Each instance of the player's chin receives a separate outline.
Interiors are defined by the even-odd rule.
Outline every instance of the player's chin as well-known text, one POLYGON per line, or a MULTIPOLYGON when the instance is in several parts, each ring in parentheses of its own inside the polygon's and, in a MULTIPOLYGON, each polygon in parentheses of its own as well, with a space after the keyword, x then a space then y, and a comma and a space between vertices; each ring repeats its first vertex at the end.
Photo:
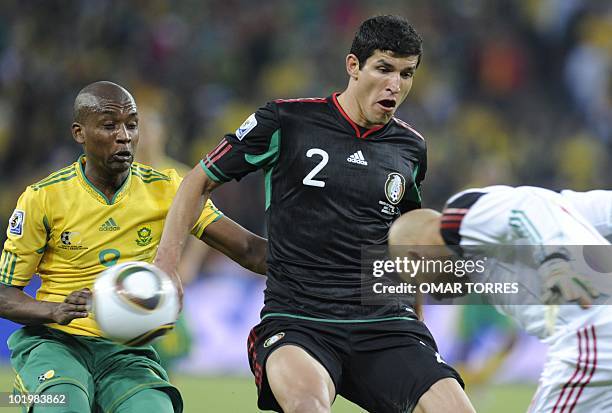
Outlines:
POLYGON ((395 109, 393 109, 385 108, 380 105, 378 105, 378 110, 375 111, 374 116, 375 124, 380 124, 378 125, 386 124, 393 116, 395 112, 395 109))

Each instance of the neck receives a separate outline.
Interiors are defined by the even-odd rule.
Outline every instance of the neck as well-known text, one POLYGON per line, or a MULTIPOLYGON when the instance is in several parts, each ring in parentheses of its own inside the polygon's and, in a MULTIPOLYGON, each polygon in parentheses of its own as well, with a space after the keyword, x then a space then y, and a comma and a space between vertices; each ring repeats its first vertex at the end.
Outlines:
POLYGON ((84 170, 85 175, 91 184, 110 200, 111 200, 124 183, 130 173, 130 169, 119 173, 107 173, 93 166, 91 162, 86 162, 84 170))
POLYGON ((362 110, 359 106, 358 100, 351 91, 348 87, 344 92, 337 96, 338 103, 351 120, 356 124, 360 126, 368 129, 375 126, 367 121, 364 115, 362 110))

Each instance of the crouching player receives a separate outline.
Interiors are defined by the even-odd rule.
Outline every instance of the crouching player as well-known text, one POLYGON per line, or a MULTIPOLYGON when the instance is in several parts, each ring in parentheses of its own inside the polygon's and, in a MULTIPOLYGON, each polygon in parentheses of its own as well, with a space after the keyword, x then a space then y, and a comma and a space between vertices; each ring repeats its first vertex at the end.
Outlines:
MULTIPOLYGON (((551 253, 540 256, 537 270, 526 274, 540 283, 543 302, 552 305, 500 305, 499 309, 513 318, 524 329, 549 345, 548 357, 529 411, 543 413, 612 411, 612 354, 608 344, 612 339, 612 312, 608 305, 592 305, 600 293, 591 286, 590 281, 575 271, 572 261, 576 258, 566 254, 580 248, 546 248, 554 246, 611 246, 605 237, 612 235, 612 191, 593 191, 582 193, 570 191, 554 192, 542 188, 495 186, 468 190, 451 197, 442 213, 432 210, 415 210, 403 215, 392 226, 389 239, 390 245, 454 246, 453 251, 468 252, 480 246, 501 245, 517 246, 529 245, 546 247, 537 249, 551 253)), ((493 268, 491 278, 501 280, 504 267, 500 265, 493 268)))

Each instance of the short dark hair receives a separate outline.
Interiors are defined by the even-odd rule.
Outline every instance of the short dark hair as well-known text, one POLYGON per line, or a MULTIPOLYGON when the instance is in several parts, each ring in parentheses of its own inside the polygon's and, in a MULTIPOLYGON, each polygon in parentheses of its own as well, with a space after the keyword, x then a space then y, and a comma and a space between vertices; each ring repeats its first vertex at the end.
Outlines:
POLYGON ((350 53, 355 55, 362 66, 367 60, 377 50, 386 51, 401 57, 412 56, 419 56, 417 66, 420 62, 422 53, 422 39, 412 26, 408 22, 407 20, 399 16, 389 15, 383 15, 370 18, 364 21, 360 26, 354 38, 350 51, 350 53))

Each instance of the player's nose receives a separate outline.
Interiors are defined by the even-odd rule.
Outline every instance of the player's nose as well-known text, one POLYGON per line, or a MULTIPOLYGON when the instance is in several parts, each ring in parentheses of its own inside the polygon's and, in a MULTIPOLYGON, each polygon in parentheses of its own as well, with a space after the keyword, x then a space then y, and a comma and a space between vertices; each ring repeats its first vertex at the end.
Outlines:
POLYGON ((133 139, 129 133, 125 124, 123 124, 118 128, 116 137, 117 141, 122 142, 129 142, 133 139))
POLYGON ((396 94, 400 92, 401 88, 401 77, 399 73, 393 73, 389 78, 387 85, 387 90, 394 94, 396 94))

